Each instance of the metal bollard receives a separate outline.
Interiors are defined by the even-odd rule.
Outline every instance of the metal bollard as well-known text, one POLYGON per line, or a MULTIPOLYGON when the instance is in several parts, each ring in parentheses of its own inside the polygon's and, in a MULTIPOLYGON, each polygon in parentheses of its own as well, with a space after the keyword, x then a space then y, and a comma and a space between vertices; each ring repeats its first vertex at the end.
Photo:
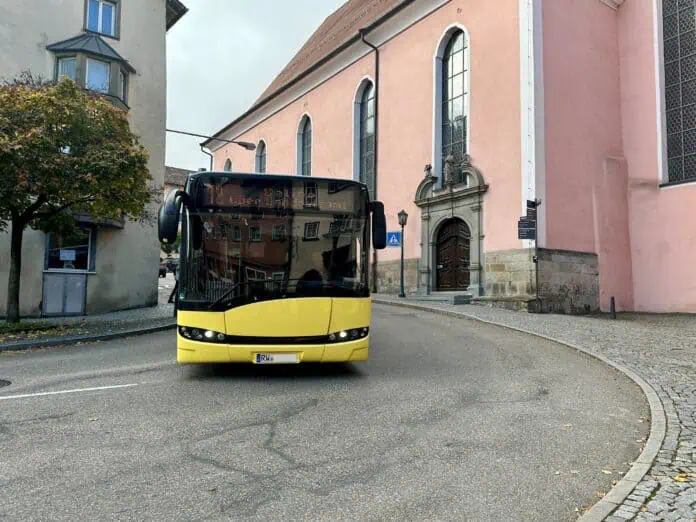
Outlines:
POLYGON ((610 303, 611 311, 611 316, 614 321, 616 318, 616 313, 615 298, 613 295, 611 298, 611 305, 610 303))

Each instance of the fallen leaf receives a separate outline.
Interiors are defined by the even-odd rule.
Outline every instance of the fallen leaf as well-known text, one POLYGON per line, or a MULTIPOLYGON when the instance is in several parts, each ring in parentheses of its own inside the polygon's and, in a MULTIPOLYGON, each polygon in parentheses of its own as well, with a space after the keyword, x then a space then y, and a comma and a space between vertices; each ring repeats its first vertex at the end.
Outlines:
POLYGON ((689 474, 683 473, 682 473, 678 475, 674 477, 673 476, 673 480, 681 483, 687 482, 689 478, 689 474))
POLYGON ((613 474, 612 471, 606 470, 607 469, 602 469, 601 472, 605 474, 609 475, 613 474))
POLYGON ((557 471, 556 470, 555 475, 561 475, 561 471, 557 471))
POLYGON ((579 471, 577 470, 571 470, 570 473, 573 474, 579 474, 579 471))
POLYGON ((594 494, 599 498, 603 498, 605 495, 605 493, 601 491, 598 491, 594 494))

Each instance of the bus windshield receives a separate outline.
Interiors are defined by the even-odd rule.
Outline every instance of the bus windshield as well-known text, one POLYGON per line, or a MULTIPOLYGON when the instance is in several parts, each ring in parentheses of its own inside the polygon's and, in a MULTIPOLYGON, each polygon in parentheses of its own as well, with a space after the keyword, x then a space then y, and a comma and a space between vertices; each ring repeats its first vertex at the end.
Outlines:
POLYGON ((212 176, 197 176, 189 188, 190 201, 183 213, 183 222, 178 307, 183 310, 224 310, 259 301, 303 297, 364 297, 369 295, 367 284, 368 218, 368 198, 366 189, 362 185, 352 182, 304 179, 277 176, 259 177, 228 176, 216 174, 212 176))

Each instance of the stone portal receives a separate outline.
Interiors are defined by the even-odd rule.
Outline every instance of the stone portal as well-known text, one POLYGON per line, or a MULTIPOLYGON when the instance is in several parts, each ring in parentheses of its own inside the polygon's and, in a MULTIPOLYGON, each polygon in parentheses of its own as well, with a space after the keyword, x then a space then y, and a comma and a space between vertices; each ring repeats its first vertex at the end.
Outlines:
POLYGON ((432 166, 426 166, 425 176, 416 190, 415 204, 421 209, 421 263, 419 269, 418 293, 425 296, 437 291, 448 292, 466 292, 475 297, 482 295, 481 274, 482 268, 483 242, 482 217, 483 197, 488 188, 480 171, 472 165, 470 157, 465 155, 463 166, 453 176, 450 158, 446 161, 444 182, 432 174, 432 166))

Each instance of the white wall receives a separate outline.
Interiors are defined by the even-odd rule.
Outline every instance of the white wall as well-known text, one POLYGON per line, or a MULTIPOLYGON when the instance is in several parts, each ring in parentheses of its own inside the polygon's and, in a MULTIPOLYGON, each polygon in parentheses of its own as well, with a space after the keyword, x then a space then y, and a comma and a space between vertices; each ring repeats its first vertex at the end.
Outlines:
MULTIPOLYGON (((130 76, 128 101, 130 108, 131 129, 140 136, 143 144, 150 152, 150 171, 156 185, 162 186, 164 178, 166 106, 166 53, 165 0, 124 0, 122 4, 120 40, 103 38, 138 71, 130 76)), ((87 309, 90 313, 155 304, 157 297, 159 246, 155 226, 144 227, 137 223, 127 223, 125 230, 101 230, 97 235, 96 273, 88 277, 88 300, 87 309)), ((0 77, 10 78, 26 69, 50 78, 54 70, 54 56, 45 46, 82 34, 84 21, 84 0, 42 0, 38 9, 37 3, 24 0, 0 0, 0 77)), ((31 232, 25 236, 23 272, 20 304, 22 314, 38 314, 40 310, 44 248, 43 234, 31 232)), ((7 234, 0 234, 0 316, 6 312, 7 277, 9 268, 9 239, 7 234)))

